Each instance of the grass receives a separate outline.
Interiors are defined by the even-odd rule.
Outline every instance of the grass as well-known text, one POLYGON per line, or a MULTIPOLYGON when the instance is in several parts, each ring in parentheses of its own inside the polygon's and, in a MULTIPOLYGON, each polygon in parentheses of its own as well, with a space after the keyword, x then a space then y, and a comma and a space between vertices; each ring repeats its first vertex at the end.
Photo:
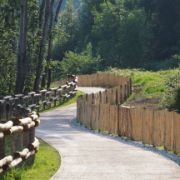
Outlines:
POLYGON ((75 96, 71 98, 67 101, 59 105, 60 106, 53 107, 44 111, 40 111, 42 112, 46 112, 51 111, 57 109, 61 107, 64 107, 74 103, 77 102, 77 98, 85 93, 81 92, 82 91, 77 91, 76 96, 75 96))
POLYGON ((138 69, 111 69, 107 71, 109 72, 117 75, 121 75, 131 77, 132 80, 133 92, 129 99, 129 101, 139 101, 147 99, 159 99, 159 101, 162 97, 162 96, 166 89, 165 83, 168 78, 173 75, 177 73, 180 69, 176 68, 177 69, 164 70, 153 72, 155 71, 146 71, 138 69))
POLYGON ((30 166, 25 162, 19 167, 12 169, 2 176, 1 174, 0 179, 5 180, 48 180, 53 176, 60 166, 61 159, 59 153, 52 147, 48 144, 42 140, 40 138, 40 148, 36 156, 34 164, 31 166, 30 166))
POLYGON ((77 91, 76 96, 75 96, 67 101, 58 107, 62 107, 75 103, 77 101, 78 97, 84 94, 83 92, 79 91, 77 91))

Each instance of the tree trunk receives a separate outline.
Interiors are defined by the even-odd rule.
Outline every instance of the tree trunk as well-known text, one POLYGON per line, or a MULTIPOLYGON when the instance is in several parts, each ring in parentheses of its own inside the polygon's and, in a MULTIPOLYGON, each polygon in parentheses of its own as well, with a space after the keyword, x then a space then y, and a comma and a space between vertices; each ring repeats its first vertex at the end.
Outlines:
POLYGON ((45 47, 47 39, 48 29, 49 16, 50 12, 49 13, 50 9, 50 0, 46 0, 45 15, 43 27, 41 39, 40 43, 39 52, 36 69, 36 76, 34 84, 34 89, 35 91, 39 91, 40 85, 41 76, 43 68, 43 63, 45 51, 45 47))
POLYGON ((27 0, 21 0, 21 7, 20 24, 20 32, 19 43, 19 47, 17 61, 17 69, 16 80, 16 84, 15 93, 22 93, 24 88, 24 85, 26 77, 27 64, 26 51, 26 46, 27 28, 27 0))
POLYGON ((47 89, 51 88, 50 87, 51 81, 51 73, 50 62, 51 58, 52 44, 52 33, 53 21, 54 17, 53 14, 53 10, 54 0, 52 0, 51 3, 50 19, 49 29, 49 33, 48 48, 47 61, 47 65, 45 71, 45 79, 47 76, 47 89))
POLYGON ((47 89, 51 88, 50 87, 51 81, 51 76, 52 74, 50 64, 51 59, 52 45, 52 39, 53 41, 52 37, 53 39, 52 34, 52 30, 54 23, 56 23, 58 21, 58 17, 62 4, 63 0, 60 0, 57 7, 55 14, 55 19, 53 16, 53 8, 54 0, 52 0, 51 9, 51 16, 49 30, 49 35, 48 48, 47 63, 46 73, 47 79, 47 89))
POLYGON ((58 16, 62 5, 63 0, 60 0, 57 7, 54 21, 55 21, 55 24, 58 20, 58 16))
POLYGON ((49 39, 48 45, 48 49, 47 64, 46 72, 47 80, 47 89, 51 88, 50 87, 51 81, 51 69, 50 64, 51 58, 52 44, 52 34, 50 34, 49 39))
POLYGON ((44 11, 46 3, 46 0, 42 0, 42 2, 40 6, 39 15, 39 29, 42 29, 43 22, 44 18, 43 20, 44 11))

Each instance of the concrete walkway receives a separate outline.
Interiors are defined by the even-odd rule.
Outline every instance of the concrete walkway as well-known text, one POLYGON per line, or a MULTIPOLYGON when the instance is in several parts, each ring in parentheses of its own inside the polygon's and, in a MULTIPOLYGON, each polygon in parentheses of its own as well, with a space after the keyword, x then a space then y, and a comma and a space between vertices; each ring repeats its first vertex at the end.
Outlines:
MULTIPOLYGON (((105 136, 88 130, 75 123, 76 111, 76 103, 66 107, 41 114, 41 125, 36 132, 37 136, 54 146, 59 152, 62 158, 62 162, 61 167, 52 179, 57 180, 171 180, 180 179, 180 167, 174 162, 157 153, 142 148, 125 141, 120 138, 114 138, 109 136, 105 136)), ((84 88, 84 91, 89 92, 98 90, 84 88)))

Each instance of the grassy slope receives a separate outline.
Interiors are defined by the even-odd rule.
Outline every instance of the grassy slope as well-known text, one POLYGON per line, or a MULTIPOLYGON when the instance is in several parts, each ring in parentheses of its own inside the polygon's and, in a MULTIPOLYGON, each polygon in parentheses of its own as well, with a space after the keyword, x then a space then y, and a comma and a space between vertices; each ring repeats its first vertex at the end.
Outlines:
POLYGON ((150 71, 146 71, 135 69, 111 69, 107 72, 110 72, 119 75, 128 76, 132 78, 133 92, 133 93, 129 99, 129 102, 140 102, 145 103, 150 100, 154 100, 153 104, 154 103, 157 104, 162 97, 166 89, 165 84, 165 83, 168 78, 169 77, 179 71, 179 69, 164 70, 155 72, 150 71))

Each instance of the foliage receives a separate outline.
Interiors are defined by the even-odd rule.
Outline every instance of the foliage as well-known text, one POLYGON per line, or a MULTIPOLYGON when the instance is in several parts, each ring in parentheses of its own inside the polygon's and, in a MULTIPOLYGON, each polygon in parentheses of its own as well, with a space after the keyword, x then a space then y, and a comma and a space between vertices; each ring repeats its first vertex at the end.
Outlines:
MULTIPOLYGON (((16 81, 16 75, 20 72, 21 66, 23 66, 22 62, 18 64, 20 55, 22 52, 18 54, 18 50, 20 43, 20 29, 22 29, 20 22, 20 18, 22 14, 21 7, 25 7, 20 5, 21 1, 1 0, 0 7, 0 22, 1 20, 0 29, 0 88, 0 96, 2 96, 15 93, 15 86, 17 86, 18 82, 24 80, 24 78, 20 79, 16 81)), ((38 77, 41 81, 46 65, 50 62, 47 62, 47 53, 52 54, 46 51, 49 49, 45 47, 49 44, 48 40, 50 35, 54 29, 54 24, 58 23, 53 21, 53 28, 50 30, 46 30, 47 36, 43 35, 44 22, 47 15, 47 26, 50 26, 51 19, 49 14, 48 17, 46 12, 45 14, 45 6, 42 6, 43 2, 47 3, 49 2, 44 0, 42 1, 32 0, 27 2, 27 36, 23 38, 28 42, 25 44, 26 56, 25 60, 23 62, 27 62, 27 65, 24 66, 22 71, 25 72, 25 82, 21 83, 25 87, 21 88, 22 93, 31 91, 35 89, 34 87, 35 81, 37 78, 37 69, 40 69, 40 74, 39 72, 38 77), (36 63, 41 61, 39 60, 42 59, 42 63, 36 63), (42 44, 43 37, 45 39, 42 44)), ((53 17, 55 17, 55 13, 59 14, 56 8, 61 1, 50 1, 52 6, 53 12, 53 17)), ((41 87, 41 82, 39 82, 38 87, 41 87)))
POLYGON ((75 47, 75 43, 78 37, 76 36, 75 36, 78 29, 77 28, 76 24, 77 16, 76 12, 74 8, 73 0, 68 0, 64 10, 61 14, 59 18, 59 22, 56 27, 55 32, 56 36, 54 40, 53 57, 53 59, 62 59, 67 51, 73 50, 75 47))
POLYGON ((179 69, 166 70, 156 71, 157 72, 151 71, 145 71, 141 69, 114 69, 110 68, 107 72, 109 72, 118 75, 130 77, 132 79, 133 93, 130 98, 130 101, 137 101, 141 100, 141 102, 145 102, 143 101, 150 99, 154 99, 158 101, 155 103, 159 103, 160 101, 164 102, 162 107, 162 103, 156 105, 160 106, 162 108, 166 107, 170 108, 172 105, 177 108, 179 107, 178 103, 180 102, 178 98, 179 96, 178 91, 174 90, 178 88, 180 82, 179 73, 179 69), (171 78, 171 86, 175 88, 172 88, 167 88, 167 81, 170 82, 168 77, 173 77, 171 78), (168 92, 171 96, 167 98, 166 99, 167 94, 168 92), (173 103, 170 102, 169 99, 173 100, 173 103), (168 89, 170 89, 170 91, 165 91, 168 89), (175 91, 176 92, 178 93, 176 95, 175 91), (174 78, 176 80, 172 80, 174 78), (164 96, 161 95, 165 94, 164 96))
MULTIPOLYGON (((174 61, 174 56, 179 53, 180 36, 179 31, 180 24, 179 18, 178 7, 180 7, 180 3, 176 0, 171 3, 169 0, 164 1, 162 0, 153 1, 139 0, 105 0, 98 0, 92 1, 89 0, 85 1, 81 1, 79 8, 73 10, 74 18, 70 23, 63 23, 64 16, 62 16, 61 24, 63 24, 63 26, 59 28, 65 32, 69 32, 65 29, 70 26, 73 27, 71 33, 61 35, 61 39, 57 40, 55 44, 61 43, 59 47, 55 45, 55 53, 64 54, 69 50, 80 54, 84 51, 87 44, 92 43, 92 54, 94 57, 98 55, 102 58, 101 68, 113 67, 134 68, 143 68, 157 70, 164 68, 167 69, 171 67, 173 68, 178 66, 178 63, 174 61), (71 37, 70 41, 65 37, 71 37)), ((64 13, 68 16, 73 13, 68 12, 68 6, 64 13)), ((63 60, 63 55, 61 56, 56 56, 56 59, 63 60)))
MULTIPOLYGON (((52 40, 52 55, 47 61, 47 53, 48 37, 44 42, 42 55, 43 57, 41 66, 42 70, 38 77, 46 82, 43 78, 47 78, 45 74, 47 70, 52 70, 52 80, 60 79, 68 73, 78 73, 76 74, 91 73, 100 70, 106 69, 110 67, 125 68, 143 68, 149 70, 158 70, 178 67, 179 62, 180 36, 180 15, 179 11, 180 5, 180 0, 158 0, 154 1, 146 0, 90 0, 83 1, 67 0, 63 2, 63 7, 57 22, 53 26, 51 34, 52 40)), ((13 94, 14 91, 17 66, 16 62, 19 37, 20 1, 2 0, 0 6, 0 64, 0 95, 13 94)), ((36 75, 37 63, 39 60, 39 52, 42 35, 42 28, 45 16, 44 12, 41 20, 40 15, 40 2, 33 0, 28 2, 28 11, 27 54, 28 64, 27 75, 25 83, 24 92, 32 91, 36 75)), ((150 94, 159 94, 164 92, 164 87, 159 86, 154 80, 148 82, 154 83, 155 88, 150 85, 144 89, 145 96, 150 94), (159 89, 157 93, 156 89, 159 89)), ((59 1, 54 1, 55 3, 53 10, 55 11, 59 1)), ((151 74, 148 78, 146 75, 146 79, 152 79, 151 74)), ((161 80, 157 75, 156 79, 161 80)))
POLYGON ((16 60, 16 47, 17 47, 16 43, 16 39, 18 34, 17 31, 18 29, 16 25, 18 22, 17 18, 18 10, 17 6, 18 6, 16 1, 9 1, 2 0, 1 4, 0 5, 0 22, 1 20, 0 27, 0 88, 0 95, 4 95, 8 93, 12 93, 14 89, 15 83, 15 76, 16 70, 15 72, 16 60))
POLYGON ((23 164, 22 167, 16 168, 9 171, 2 177, 1 175, 0 178, 0 179, 5 180, 12 180, 16 179, 21 180, 30 180, 28 179, 37 180, 49 180, 55 173, 59 167, 60 165, 60 157, 58 152, 48 144, 41 140, 40 139, 40 143, 41 143, 39 151, 36 156, 35 163, 31 166, 30 166, 26 163, 23 164))
POLYGON ((144 30, 143 25, 144 19, 144 15, 142 10, 134 10, 130 12, 125 11, 124 7, 122 2, 117 3, 113 3, 109 2, 108 5, 104 2, 101 6, 102 11, 94 11, 94 22, 92 34, 93 38, 97 41, 92 45, 95 45, 98 54, 100 54, 104 62, 104 66, 121 67, 136 67, 142 59, 143 55, 143 40, 144 30), (108 25, 111 24, 111 26, 108 25))
POLYGON ((66 53, 65 57, 61 63, 61 71, 62 75, 71 74, 80 74, 91 73, 96 72, 99 68, 101 60, 99 57, 93 57, 92 54, 92 49, 91 45, 88 45, 87 50, 83 52, 80 54, 75 53, 70 51, 71 52, 66 53))
POLYGON ((180 113, 180 69, 179 72, 178 72, 175 74, 169 77, 170 78, 166 81, 165 86, 166 88, 165 93, 162 100, 161 104, 163 108, 167 108, 173 110, 171 109, 175 110, 174 109, 179 111, 180 113))
MULTIPOLYGON (((53 110, 67 106, 77 102, 78 97, 84 95, 84 93, 80 91, 77 91, 76 96, 75 96, 71 98, 65 102, 56 107, 54 107, 50 109, 43 111, 45 112, 52 111, 53 110)), ((54 87, 54 84, 56 83, 52 83, 52 87, 54 87)), ((57 87, 56 85, 55 87, 57 87)))

